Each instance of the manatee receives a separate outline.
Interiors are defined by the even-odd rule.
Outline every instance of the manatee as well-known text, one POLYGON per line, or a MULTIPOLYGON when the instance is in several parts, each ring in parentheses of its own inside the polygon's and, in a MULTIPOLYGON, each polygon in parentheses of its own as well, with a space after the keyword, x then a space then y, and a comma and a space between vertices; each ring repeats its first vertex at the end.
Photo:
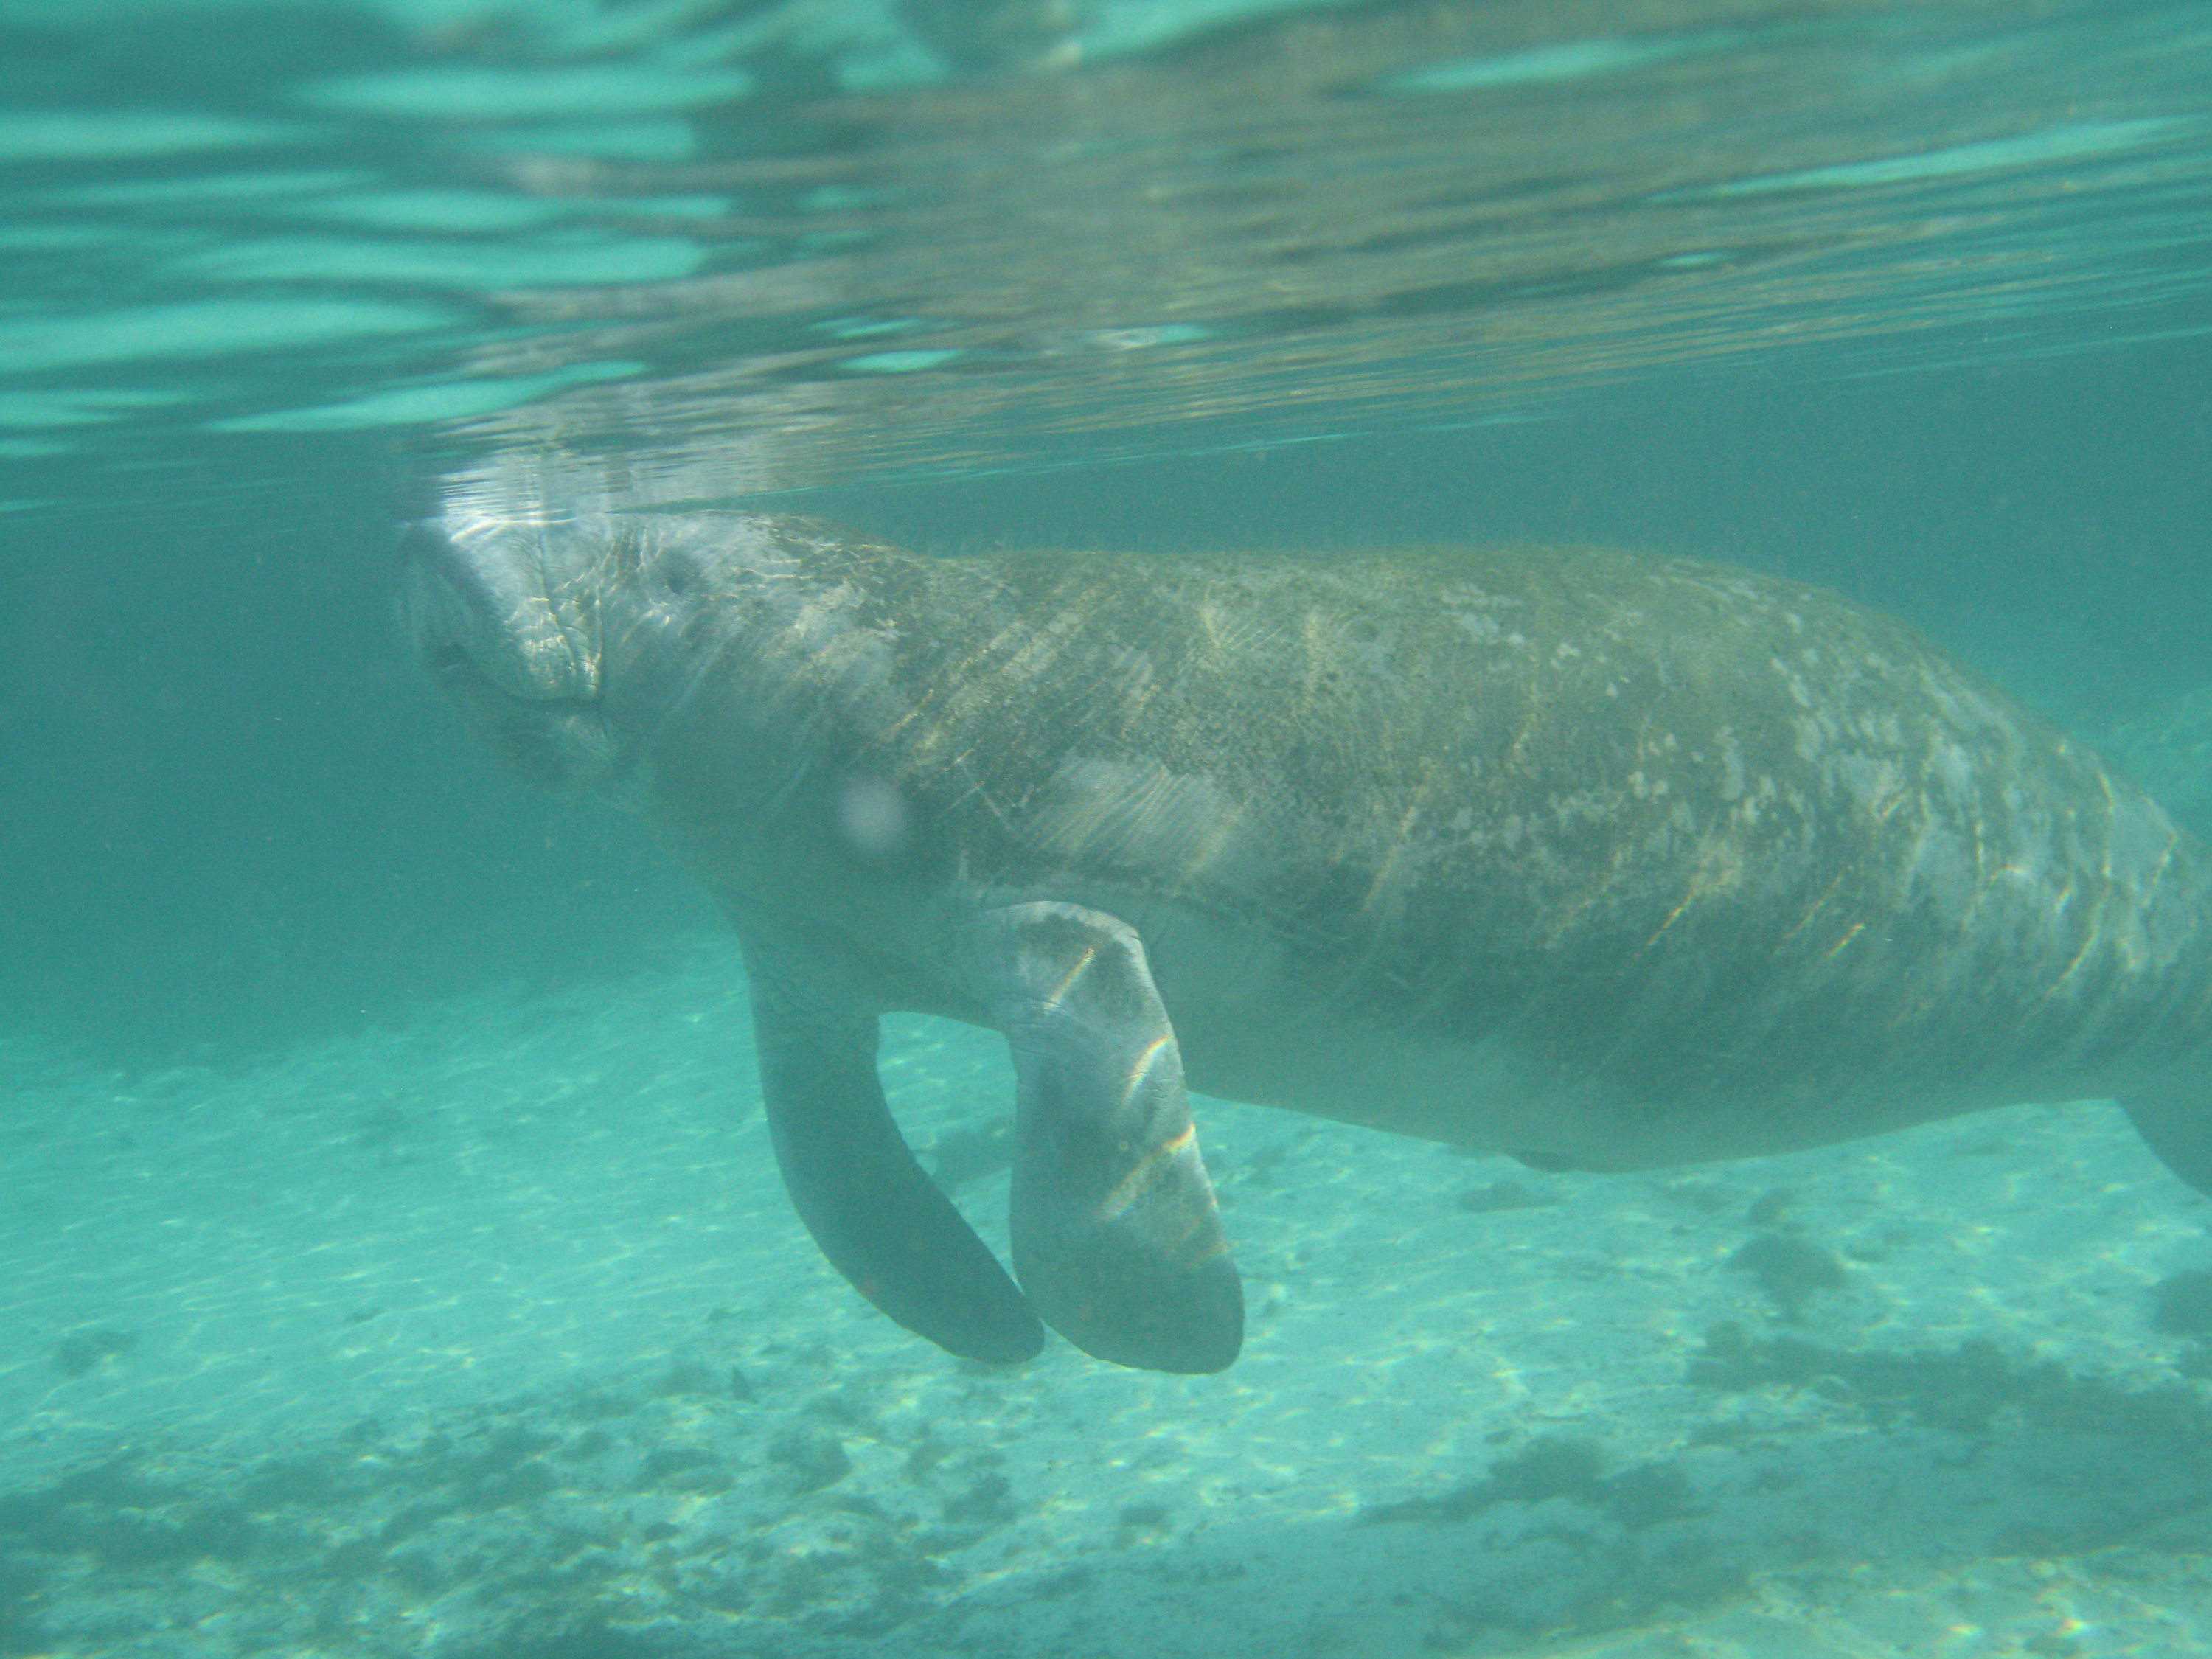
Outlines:
POLYGON ((932 557, 804 520, 734 514, 493 515, 457 507, 410 535, 402 609, 422 659, 499 753, 541 786, 601 793, 641 812, 727 914, 746 959, 768 1126, 794 1206, 831 1263, 890 1318, 957 1354, 1003 1364, 1037 1353, 1046 1325, 1103 1360, 1183 1373, 1225 1368, 1243 1341, 1242 1299, 1185 1088, 1584 1170, 1623 1170, 1802 1149, 2021 1101, 2118 1097, 2170 1170, 2212 1192, 2212 904, 2205 853, 2136 787, 1905 624, 1827 592, 1711 564, 1571 545, 1186 556, 1057 551, 932 557), (887 1109, 876 1069, 879 1017, 920 1011, 1002 1032, 1018 1075, 1010 1276, 918 1165, 887 1109))

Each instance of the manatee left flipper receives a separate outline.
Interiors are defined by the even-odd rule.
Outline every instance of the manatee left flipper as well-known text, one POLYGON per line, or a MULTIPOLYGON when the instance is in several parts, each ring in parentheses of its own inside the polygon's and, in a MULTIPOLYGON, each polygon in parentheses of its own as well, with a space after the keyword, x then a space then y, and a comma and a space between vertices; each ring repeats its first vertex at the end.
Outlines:
POLYGON ((2184 1090, 2169 1085, 2141 1092, 2131 1091, 2122 1105, 2139 1134, 2169 1171, 2201 1194, 2212 1196, 2212 1087, 2193 1086, 2184 1090))
POLYGON ((1026 1360, 1042 1351, 1043 1328, 1006 1271, 916 1161, 887 1109, 877 1068, 878 1018, 873 1012, 816 989, 800 990, 753 963, 751 997, 766 1112, 775 1155, 794 1206, 827 1258, 865 1297, 894 1321, 957 1355, 1002 1364, 1026 1360))
POLYGON ((1219 1371, 1236 1359, 1243 1337, 1243 1301, 1190 1118, 1178 1047, 1137 933, 1111 915, 1066 903, 1038 902, 988 912, 970 925, 964 967, 1009 1042, 1019 1087, 1011 1219, 1015 1270, 1032 1304, 1053 1328, 1093 1356, 1127 1365, 1184 1374, 1219 1371))

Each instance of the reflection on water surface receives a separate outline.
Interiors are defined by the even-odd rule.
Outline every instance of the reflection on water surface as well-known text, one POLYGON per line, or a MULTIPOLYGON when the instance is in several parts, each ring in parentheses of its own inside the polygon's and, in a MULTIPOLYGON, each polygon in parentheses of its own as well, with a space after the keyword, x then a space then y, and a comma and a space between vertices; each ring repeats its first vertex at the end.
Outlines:
POLYGON ((307 433, 388 428, 435 433, 442 459, 492 447, 578 459, 629 497, 691 501, 839 483, 1540 416, 1571 388, 1674 366, 1833 376, 2031 355, 2202 330, 2187 304, 2207 224, 2209 20, 2201 7, 1755 3, 1310 5, 951 3, 497 9, 393 3, 336 28, 299 13, 293 49, 242 77, 229 46, 268 29, 261 13, 179 11, 165 27, 208 38, 154 75, 144 9, 0 10, 6 295, 0 317, 0 456, 128 453, 172 432, 307 433))

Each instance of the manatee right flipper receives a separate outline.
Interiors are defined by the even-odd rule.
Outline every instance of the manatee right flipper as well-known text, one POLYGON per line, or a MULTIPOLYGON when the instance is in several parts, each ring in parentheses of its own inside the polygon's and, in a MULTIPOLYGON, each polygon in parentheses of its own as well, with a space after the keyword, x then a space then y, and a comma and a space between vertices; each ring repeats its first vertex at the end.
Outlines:
POLYGON ((1008 1038, 1018 1079, 1012 1220, 1014 1267, 1031 1303, 1054 1329, 1093 1356, 1127 1365, 1185 1374, 1219 1371, 1236 1359, 1243 1337, 1243 1301, 1189 1115, 1178 1047, 1137 933, 1115 918, 1071 904, 1041 901, 989 912, 970 923, 965 965, 970 982, 1008 1038))
POLYGON ((1003 1364, 1031 1358, 1042 1349, 1043 1328, 1003 1267, 919 1164, 887 1109, 877 1068, 878 1020, 873 1012, 810 988, 803 991, 754 966, 751 997, 767 1119, 781 1174, 800 1217, 830 1261, 867 1299, 896 1322, 959 1356, 1003 1364))
POLYGON ((2212 1197, 2212 1089, 2193 1086, 2185 1090, 2170 1087, 2132 1093, 2121 1103, 2139 1134, 2167 1170, 2199 1193, 2212 1197))

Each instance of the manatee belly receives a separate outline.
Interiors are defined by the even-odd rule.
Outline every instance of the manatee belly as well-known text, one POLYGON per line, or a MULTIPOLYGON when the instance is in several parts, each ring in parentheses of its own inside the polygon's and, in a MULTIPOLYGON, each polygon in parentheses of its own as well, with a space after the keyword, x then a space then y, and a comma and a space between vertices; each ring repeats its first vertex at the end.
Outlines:
POLYGON ((1737 960, 1698 963, 1709 994, 1671 1002, 1657 1018, 1631 994, 1640 941, 1623 937, 1613 975, 1592 980, 1587 951, 1565 963, 1524 957, 1520 983, 1480 1030, 1439 989, 1453 981, 1449 964, 1436 964, 1429 995, 1403 994, 1402 964, 1386 956, 1310 954, 1280 932, 1105 884, 1076 885, 1074 901, 1128 919, 1144 937, 1192 1086, 1201 1092, 1474 1148, 1550 1156, 1589 1170, 1628 1170, 1768 1154, 1862 1138, 1963 1113, 2018 1103, 2119 1094, 2203 1072, 2200 1020, 2177 1019, 2175 985, 2149 975, 2109 988, 2089 1006, 2065 999, 2044 969, 2023 975, 2002 957, 2004 940, 1978 939, 1967 914, 1932 922, 1914 975, 1778 982, 1770 939, 1784 924, 1743 934, 1737 960), (1950 1006, 1941 991, 1966 981, 1978 983, 1972 1003, 1950 1006), (1757 982, 1755 1000, 1734 988, 1757 982))

